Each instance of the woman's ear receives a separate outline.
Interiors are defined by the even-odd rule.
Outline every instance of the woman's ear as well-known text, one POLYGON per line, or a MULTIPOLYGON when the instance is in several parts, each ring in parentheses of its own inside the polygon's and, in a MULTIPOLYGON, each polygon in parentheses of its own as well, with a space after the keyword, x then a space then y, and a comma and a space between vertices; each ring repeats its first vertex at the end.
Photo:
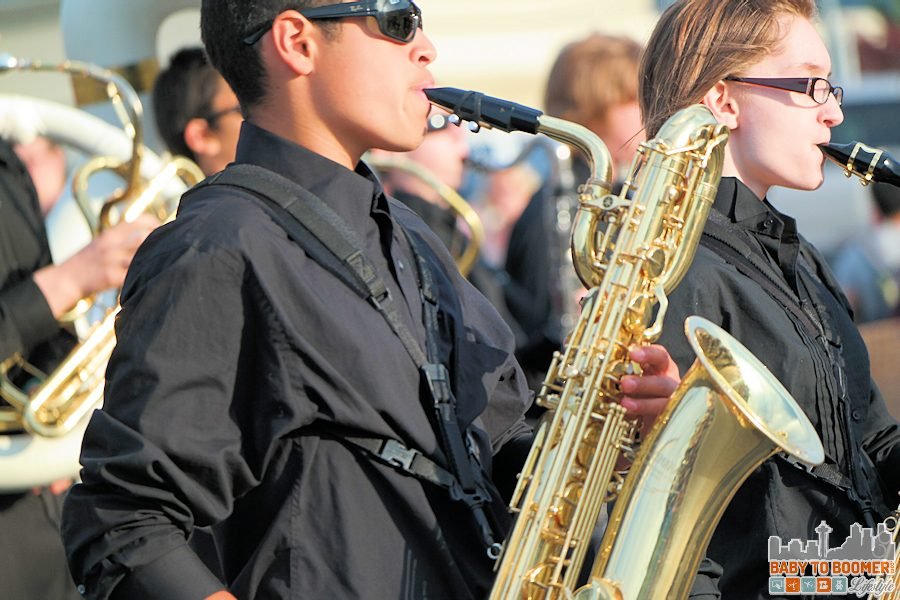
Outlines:
POLYGON ((717 121, 725 125, 731 130, 737 129, 740 109, 738 101, 731 92, 728 85, 725 81, 720 80, 705 94, 701 102, 704 105, 710 110, 717 121))
POLYGON ((272 45, 275 53, 282 65, 297 75, 307 75, 312 71, 318 37, 313 34, 315 28, 308 19, 295 10, 289 10, 281 13, 274 19, 271 31, 272 45))

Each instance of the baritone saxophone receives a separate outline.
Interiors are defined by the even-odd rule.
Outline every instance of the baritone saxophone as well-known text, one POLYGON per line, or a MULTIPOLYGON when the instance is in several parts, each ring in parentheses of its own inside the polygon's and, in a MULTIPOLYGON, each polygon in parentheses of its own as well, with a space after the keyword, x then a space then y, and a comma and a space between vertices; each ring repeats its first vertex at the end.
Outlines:
POLYGON ((591 165, 591 178, 581 187, 571 242, 575 271, 588 290, 580 315, 561 353, 556 353, 537 400, 546 410, 509 507, 518 516, 496 566, 497 577, 490 597, 494 600, 576 598, 654 599, 686 597, 711 534, 735 490, 756 466, 779 450, 813 465, 824 460, 823 448, 811 424, 789 394, 747 350, 713 323, 698 317, 689 318, 686 325, 689 340, 698 357, 645 441, 638 446, 639 425, 618 402, 620 376, 641 370, 627 358, 631 345, 651 343, 659 337, 667 305, 666 295, 680 282, 690 265, 718 187, 728 131, 700 104, 681 110, 666 122, 656 138, 641 145, 620 195, 610 194, 611 164, 604 142, 585 128, 517 104, 449 87, 425 91, 431 102, 476 125, 546 135, 582 150, 591 165), (606 502, 617 501, 591 573, 584 585, 582 572, 592 533, 606 502), (630 471, 617 470, 623 462, 633 462, 630 471))

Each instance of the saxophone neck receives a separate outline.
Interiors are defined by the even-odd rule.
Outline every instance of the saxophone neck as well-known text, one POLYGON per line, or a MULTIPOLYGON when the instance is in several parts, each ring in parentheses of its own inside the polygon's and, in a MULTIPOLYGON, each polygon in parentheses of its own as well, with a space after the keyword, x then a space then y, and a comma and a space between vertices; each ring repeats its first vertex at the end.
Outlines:
POLYGON ((426 95, 431 103, 450 112, 457 123, 464 121, 472 123, 477 127, 496 128, 506 132, 517 131, 532 134, 541 134, 574 147, 583 152, 591 167, 591 181, 608 189, 612 178, 612 167, 609 153, 603 141, 589 129, 575 123, 546 115, 536 109, 502 99, 496 98, 477 92, 448 87, 425 89, 426 95))
POLYGON ((601 188, 606 194, 611 189, 613 176, 612 165, 609 152, 604 142, 590 130, 578 124, 558 118, 544 115, 537 118, 538 123, 537 132, 573 147, 579 150, 587 160, 590 170, 590 176, 585 185, 601 188))

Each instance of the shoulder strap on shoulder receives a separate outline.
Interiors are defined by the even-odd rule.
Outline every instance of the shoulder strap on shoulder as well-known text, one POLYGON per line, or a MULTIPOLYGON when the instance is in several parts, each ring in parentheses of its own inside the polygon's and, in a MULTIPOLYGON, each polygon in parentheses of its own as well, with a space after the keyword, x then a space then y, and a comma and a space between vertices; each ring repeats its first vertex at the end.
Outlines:
POLYGON ((820 327, 801 307, 794 293, 766 262, 753 252, 752 247, 744 238, 744 232, 737 228, 723 215, 715 210, 711 210, 700 243, 714 251, 740 272, 760 285, 786 310, 804 325, 809 333, 814 337, 820 334, 820 327))
MULTIPOLYGON (((377 279, 374 268, 358 248, 357 237, 324 202, 307 190, 273 171, 252 164, 233 164, 208 180, 208 184, 227 185, 245 190, 264 201, 267 210, 295 241, 311 254, 312 258, 335 275, 362 297, 366 297, 370 284, 375 284, 377 279), (348 271, 346 264, 355 267, 348 271), (277 214, 285 210, 289 215, 277 214)), ((383 285, 374 289, 376 298, 382 296, 386 291, 383 285)))
POLYGON ((459 427, 448 371, 439 356, 436 339, 438 328, 438 297, 431 269, 424 257, 425 243, 414 234, 404 229, 416 259, 426 322, 427 356, 397 313, 390 294, 355 234, 334 211, 312 193, 278 174, 256 165, 231 165, 203 185, 227 185, 246 190, 264 202, 263 206, 294 240, 319 263, 372 303, 401 341, 429 384, 443 447, 450 460, 452 472, 448 472, 416 451, 395 440, 366 436, 335 436, 380 461, 400 469, 410 475, 430 482, 450 490, 452 499, 464 502, 472 512, 490 556, 496 558, 499 548, 494 532, 497 528, 486 511, 490 500, 479 466, 470 461, 465 437, 459 427))

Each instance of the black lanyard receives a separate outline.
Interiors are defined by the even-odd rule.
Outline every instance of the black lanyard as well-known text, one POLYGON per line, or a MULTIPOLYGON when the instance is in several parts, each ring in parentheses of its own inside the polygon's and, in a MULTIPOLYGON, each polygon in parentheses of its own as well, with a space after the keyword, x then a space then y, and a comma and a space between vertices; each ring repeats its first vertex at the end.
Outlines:
POLYGON ((315 261, 337 277, 378 311, 398 338, 428 384, 441 443, 450 464, 450 473, 415 450, 396 440, 338 433, 336 429, 324 427, 334 436, 363 450, 369 455, 406 473, 447 489, 452 499, 466 504, 472 512, 489 556, 495 559, 500 547, 495 535, 499 526, 486 509, 492 499, 466 433, 459 426, 449 371, 439 355, 439 296, 432 268, 425 257, 426 245, 417 235, 402 228, 416 262, 418 284, 426 335, 425 352, 399 316, 392 296, 367 255, 355 232, 326 204, 312 193, 280 175, 257 165, 239 164, 230 166, 204 184, 222 184, 240 188, 263 200, 263 206, 273 218, 315 261))

